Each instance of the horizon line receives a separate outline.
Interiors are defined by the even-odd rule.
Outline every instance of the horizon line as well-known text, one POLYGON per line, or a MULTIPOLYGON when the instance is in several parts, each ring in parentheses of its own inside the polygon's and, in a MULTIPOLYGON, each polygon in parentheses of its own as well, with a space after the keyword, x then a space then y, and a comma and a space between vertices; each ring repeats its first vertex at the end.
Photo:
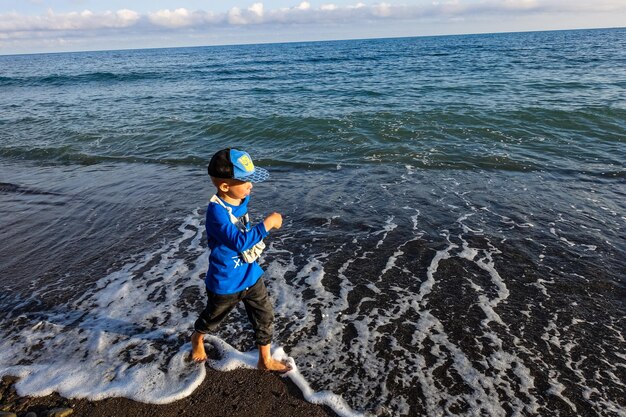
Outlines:
POLYGON ((105 49, 84 50, 70 51, 44 52, 34 52, 14 53, 6 54, 0 53, 0 57, 60 54, 74 54, 100 52, 117 52, 151 50, 170 49, 210 48, 241 46, 268 45, 294 44, 303 43, 320 43, 329 42, 379 40, 404 39, 415 38, 448 37, 462 36, 483 35, 513 34, 520 33, 538 33, 595 30, 613 30, 626 29, 626 26, 618 26, 614 27, 569 28, 565 29, 530 30, 512 31, 482 32, 478 32, 447 34, 420 35, 406 36, 372 37, 374 38, 351 38, 316 40, 307 40, 291 41, 273 42, 233 43, 179 46, 170 46, 139 48, 105 49))

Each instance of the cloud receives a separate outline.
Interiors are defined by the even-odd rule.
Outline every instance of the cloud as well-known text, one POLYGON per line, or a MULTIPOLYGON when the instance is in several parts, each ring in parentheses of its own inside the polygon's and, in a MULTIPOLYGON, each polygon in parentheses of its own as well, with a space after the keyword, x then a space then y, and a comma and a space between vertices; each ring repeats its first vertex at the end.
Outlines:
POLYGON ((309 2, 301 2, 296 8, 296 9, 301 10, 308 10, 312 7, 311 6, 309 2))
POLYGON ((0 33, 9 34, 13 32, 36 31, 57 31, 90 30, 118 28, 123 28, 132 26, 141 18, 138 13, 128 9, 122 9, 115 12, 108 11, 103 13, 94 13, 88 10, 80 12, 74 12, 62 14, 56 14, 50 9, 45 15, 37 16, 27 16, 14 13, 0 14, 0 33))
POLYGON ((253 5, 243 10, 237 7, 233 7, 227 14, 226 20, 229 24, 234 25, 239 25, 256 24, 263 23, 264 13, 264 7, 262 3, 254 3, 253 5))
POLYGON ((329 2, 316 8, 305 0, 291 7, 267 10, 260 1, 244 8, 234 7, 223 13, 199 10, 192 11, 185 8, 167 9, 141 14, 129 9, 96 13, 88 10, 68 13, 56 13, 50 10, 44 15, 35 16, 13 13, 0 14, 0 39, 41 37, 42 33, 57 32, 71 36, 83 33, 108 31, 133 28, 156 31, 160 29, 177 30, 206 28, 212 26, 227 26, 302 24, 355 23, 382 20, 404 20, 437 19, 448 21, 472 17, 514 16, 551 13, 556 15, 566 13, 626 13, 626 2, 622 0, 598 0, 591 2, 584 0, 447 0, 439 1, 435 0, 414 5, 396 5, 384 2, 367 4, 361 2, 346 6, 339 6, 329 2))
POLYGON ((193 11, 183 8, 179 8, 171 11, 168 9, 161 10, 147 14, 147 19, 149 23, 155 26, 175 29, 193 26, 199 26, 209 24, 219 24, 222 20, 222 16, 209 11, 193 11))
POLYGON ((193 24, 194 22, 193 14, 188 10, 184 8, 179 8, 172 11, 167 9, 148 14, 148 18, 150 22, 156 25, 173 28, 188 26, 193 24))
POLYGON ((386 3, 382 3, 374 7, 373 14, 377 16, 384 17, 389 17, 391 14, 392 10, 392 6, 386 3))

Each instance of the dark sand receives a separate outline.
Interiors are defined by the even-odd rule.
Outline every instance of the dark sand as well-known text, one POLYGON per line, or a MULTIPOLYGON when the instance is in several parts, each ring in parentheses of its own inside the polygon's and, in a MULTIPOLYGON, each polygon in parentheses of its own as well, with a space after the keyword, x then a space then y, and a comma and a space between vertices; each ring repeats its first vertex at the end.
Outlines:
POLYGON ((273 373, 247 369, 240 369, 228 372, 220 372, 207 367, 207 377, 191 396, 169 404, 162 405, 146 404, 123 398, 111 398, 99 401, 68 399, 62 397, 55 393, 44 397, 18 397, 13 386, 17 379, 10 377, 3 378, 0 387, 0 409, 12 412, 22 416, 29 412, 34 412, 40 417, 46 415, 48 410, 61 407, 68 407, 74 409, 73 416, 114 417, 154 417, 196 416, 209 417, 281 417, 320 417, 337 416, 331 409, 314 405, 305 401, 300 391, 290 380, 273 373))

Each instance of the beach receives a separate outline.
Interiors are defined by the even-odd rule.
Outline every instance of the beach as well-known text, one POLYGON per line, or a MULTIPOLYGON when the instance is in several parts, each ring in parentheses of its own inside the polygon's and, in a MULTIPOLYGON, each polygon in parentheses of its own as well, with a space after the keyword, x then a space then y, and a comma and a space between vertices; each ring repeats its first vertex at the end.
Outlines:
POLYGON ((0 56, 0 286, 0 376, 20 378, 16 388, 21 396, 43 397, 42 406, 72 405, 79 416, 106 412, 199 414, 210 403, 220 402, 215 415, 245 415, 252 406, 258 415, 470 415, 623 416, 626 360, 625 328, 626 306, 626 165, 626 29, 607 29, 255 45, 0 56), (209 264, 203 216, 214 189, 207 175, 207 161, 216 150, 232 146, 246 150, 272 176, 252 189, 250 215, 253 225, 275 210, 284 216, 283 228, 269 234, 260 263, 275 311, 274 354, 291 359, 298 368, 285 379, 251 370, 256 355, 253 335, 243 307, 237 308, 206 342, 218 354, 204 366, 188 363, 190 331, 205 302, 204 278, 209 264))
POLYGON ((31 412, 44 416, 49 411, 57 409, 73 409, 72 416, 91 416, 95 417, 120 416, 224 416, 300 416, 305 417, 336 416, 331 410, 313 405, 305 401, 297 387, 277 375, 249 370, 238 370, 227 373, 209 370, 207 377, 192 395, 170 404, 158 405, 142 403, 122 398, 111 398, 99 401, 77 400, 66 399, 56 394, 43 397, 19 397, 10 384, 11 379, 4 378, 1 386, 2 403, 8 411, 21 415, 31 412))

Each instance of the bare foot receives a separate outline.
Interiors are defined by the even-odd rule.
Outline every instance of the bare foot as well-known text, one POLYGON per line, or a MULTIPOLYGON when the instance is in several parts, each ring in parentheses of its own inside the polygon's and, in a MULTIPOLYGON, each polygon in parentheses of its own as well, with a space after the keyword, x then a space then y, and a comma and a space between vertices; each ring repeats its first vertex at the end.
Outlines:
POLYGON ((200 333, 194 331, 191 337, 192 348, 191 359, 196 362, 204 362, 207 358, 203 342, 204 335, 200 333))
POLYGON ((292 368, 285 362, 279 361, 272 358, 268 361, 264 362, 259 360, 258 364, 258 368, 261 370, 271 371, 275 371, 283 373, 290 371, 292 368))
POLYGON ((291 367, 285 362, 279 361, 274 359, 271 355, 271 348, 270 343, 266 345, 259 345, 259 353, 258 368, 262 370, 273 371, 281 372, 282 373, 290 371, 291 367))

